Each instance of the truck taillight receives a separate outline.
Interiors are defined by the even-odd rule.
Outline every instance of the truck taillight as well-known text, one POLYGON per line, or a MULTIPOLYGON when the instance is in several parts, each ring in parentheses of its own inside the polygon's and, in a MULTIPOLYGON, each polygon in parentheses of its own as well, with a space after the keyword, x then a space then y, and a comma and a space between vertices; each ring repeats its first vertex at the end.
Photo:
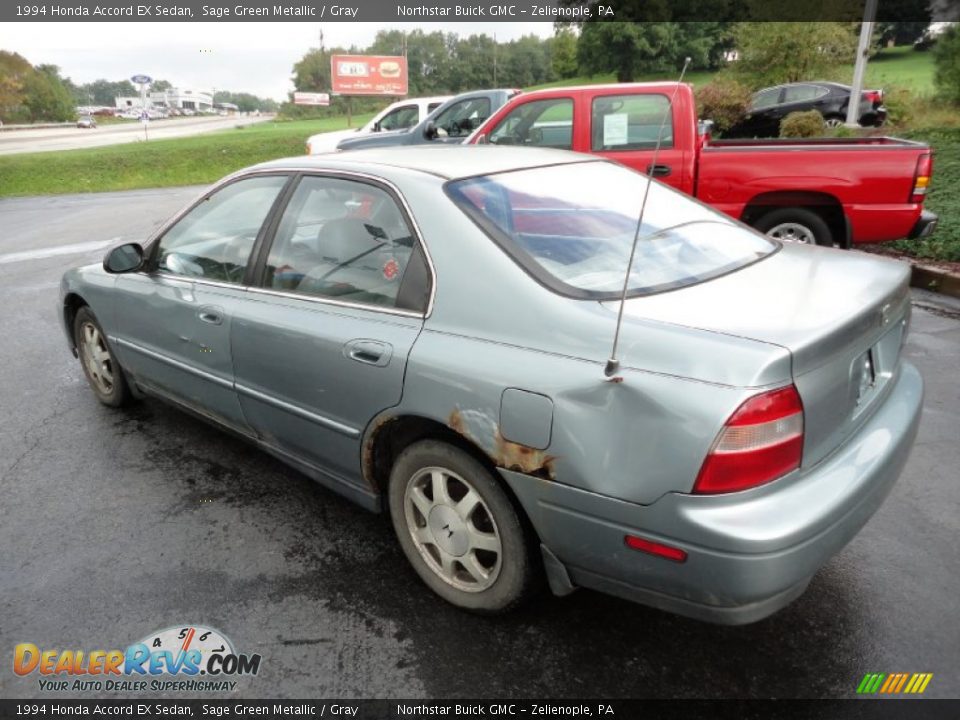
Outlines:
POLYGON ((716 438, 699 472, 693 491, 698 494, 712 494, 739 491, 773 481, 798 468, 802 457, 804 433, 804 416, 802 402, 796 387, 791 385, 749 398, 734 412, 716 438))
POLYGON ((931 153, 925 153, 920 156, 917 162, 913 188, 910 199, 910 203, 922 203, 927 193, 932 175, 933 157, 931 153))
POLYGON ((879 90, 866 90, 863 94, 864 99, 870 102, 874 108, 875 108, 882 104, 883 100, 883 89, 879 90))

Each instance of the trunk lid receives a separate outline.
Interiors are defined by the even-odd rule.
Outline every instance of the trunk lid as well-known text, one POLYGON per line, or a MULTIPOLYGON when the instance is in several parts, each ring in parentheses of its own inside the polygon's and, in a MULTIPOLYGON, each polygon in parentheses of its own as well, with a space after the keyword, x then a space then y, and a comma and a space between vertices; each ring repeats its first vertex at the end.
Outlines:
POLYGON ((785 244, 779 252, 753 265, 713 280, 672 292, 627 300, 624 316, 653 320, 758 341, 785 348, 791 353, 792 375, 803 401, 805 416, 804 468, 814 464, 838 447, 870 415, 867 411, 881 396, 899 361, 900 350, 909 317, 909 265, 845 251, 785 244))

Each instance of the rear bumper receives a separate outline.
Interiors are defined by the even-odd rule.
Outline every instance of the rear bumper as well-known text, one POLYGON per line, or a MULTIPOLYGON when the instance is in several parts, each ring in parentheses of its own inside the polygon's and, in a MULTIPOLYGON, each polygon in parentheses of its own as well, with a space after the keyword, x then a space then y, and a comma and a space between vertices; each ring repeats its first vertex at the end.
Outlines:
POLYGON ((723 624, 742 624, 757 621, 784 607, 801 594, 815 572, 850 541, 880 506, 902 471, 916 434, 922 405, 923 383, 914 366, 904 363, 888 394, 867 423, 835 453, 811 468, 754 490, 704 497, 670 492, 646 507, 509 471, 500 471, 523 504, 545 547, 559 562, 549 572, 566 574, 551 585, 560 588, 567 579, 575 586, 592 588, 676 613, 723 624), (687 561, 679 563, 630 550, 623 543, 628 533, 684 549, 687 561))
POLYGON ((925 238, 933 234, 938 223, 938 216, 932 212, 925 209, 921 212, 921 216, 916 222, 913 228, 909 234, 907 239, 916 239, 925 238))

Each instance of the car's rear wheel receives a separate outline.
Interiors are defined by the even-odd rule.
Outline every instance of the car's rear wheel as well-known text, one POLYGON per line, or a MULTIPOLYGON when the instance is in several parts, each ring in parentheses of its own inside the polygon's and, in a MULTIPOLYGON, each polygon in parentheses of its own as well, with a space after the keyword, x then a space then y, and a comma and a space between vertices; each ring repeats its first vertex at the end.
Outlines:
POLYGON ((833 246, 833 239, 831 230, 822 217, 812 211, 801 208, 784 208, 768 212, 756 221, 755 227, 772 238, 784 242, 815 245, 833 246))
POLYGON ((845 126, 845 119, 840 116, 828 116, 824 118, 824 126, 829 129, 836 129, 845 126))
POLYGON ((118 407, 127 403, 132 397, 121 368, 108 344, 106 336, 93 313, 88 307, 82 307, 77 312, 74 321, 74 336, 79 358, 89 385, 100 402, 111 407, 118 407))
POLYGON ((531 541, 520 517, 505 491, 480 462, 461 449, 440 441, 424 440, 411 445, 400 454, 392 468, 389 485, 389 502, 393 525, 403 551, 422 580, 436 593, 454 605, 474 612, 491 614, 506 612, 519 604, 537 589, 539 574, 535 543, 531 541))

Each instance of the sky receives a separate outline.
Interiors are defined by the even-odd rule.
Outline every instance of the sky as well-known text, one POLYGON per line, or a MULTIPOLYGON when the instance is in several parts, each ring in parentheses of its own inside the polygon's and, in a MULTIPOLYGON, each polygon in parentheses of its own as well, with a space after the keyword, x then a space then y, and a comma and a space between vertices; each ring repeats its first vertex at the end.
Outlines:
MULTIPOLYGON (((258 96, 284 100, 291 89, 292 66, 310 49, 318 46, 321 24, 308 22, 170 23, 75 22, 46 23, 7 23, 0 25, 0 49, 19 53, 33 65, 54 64, 61 68, 61 74, 80 85, 103 77, 112 81, 143 73, 157 79, 165 79, 180 87, 250 92, 258 96)), ((325 46, 367 46, 380 29, 395 29, 454 32, 460 35, 496 34, 498 41, 507 41, 528 34, 550 37, 553 32, 552 22, 520 23, 355 23, 339 22, 322 24, 325 46)))

